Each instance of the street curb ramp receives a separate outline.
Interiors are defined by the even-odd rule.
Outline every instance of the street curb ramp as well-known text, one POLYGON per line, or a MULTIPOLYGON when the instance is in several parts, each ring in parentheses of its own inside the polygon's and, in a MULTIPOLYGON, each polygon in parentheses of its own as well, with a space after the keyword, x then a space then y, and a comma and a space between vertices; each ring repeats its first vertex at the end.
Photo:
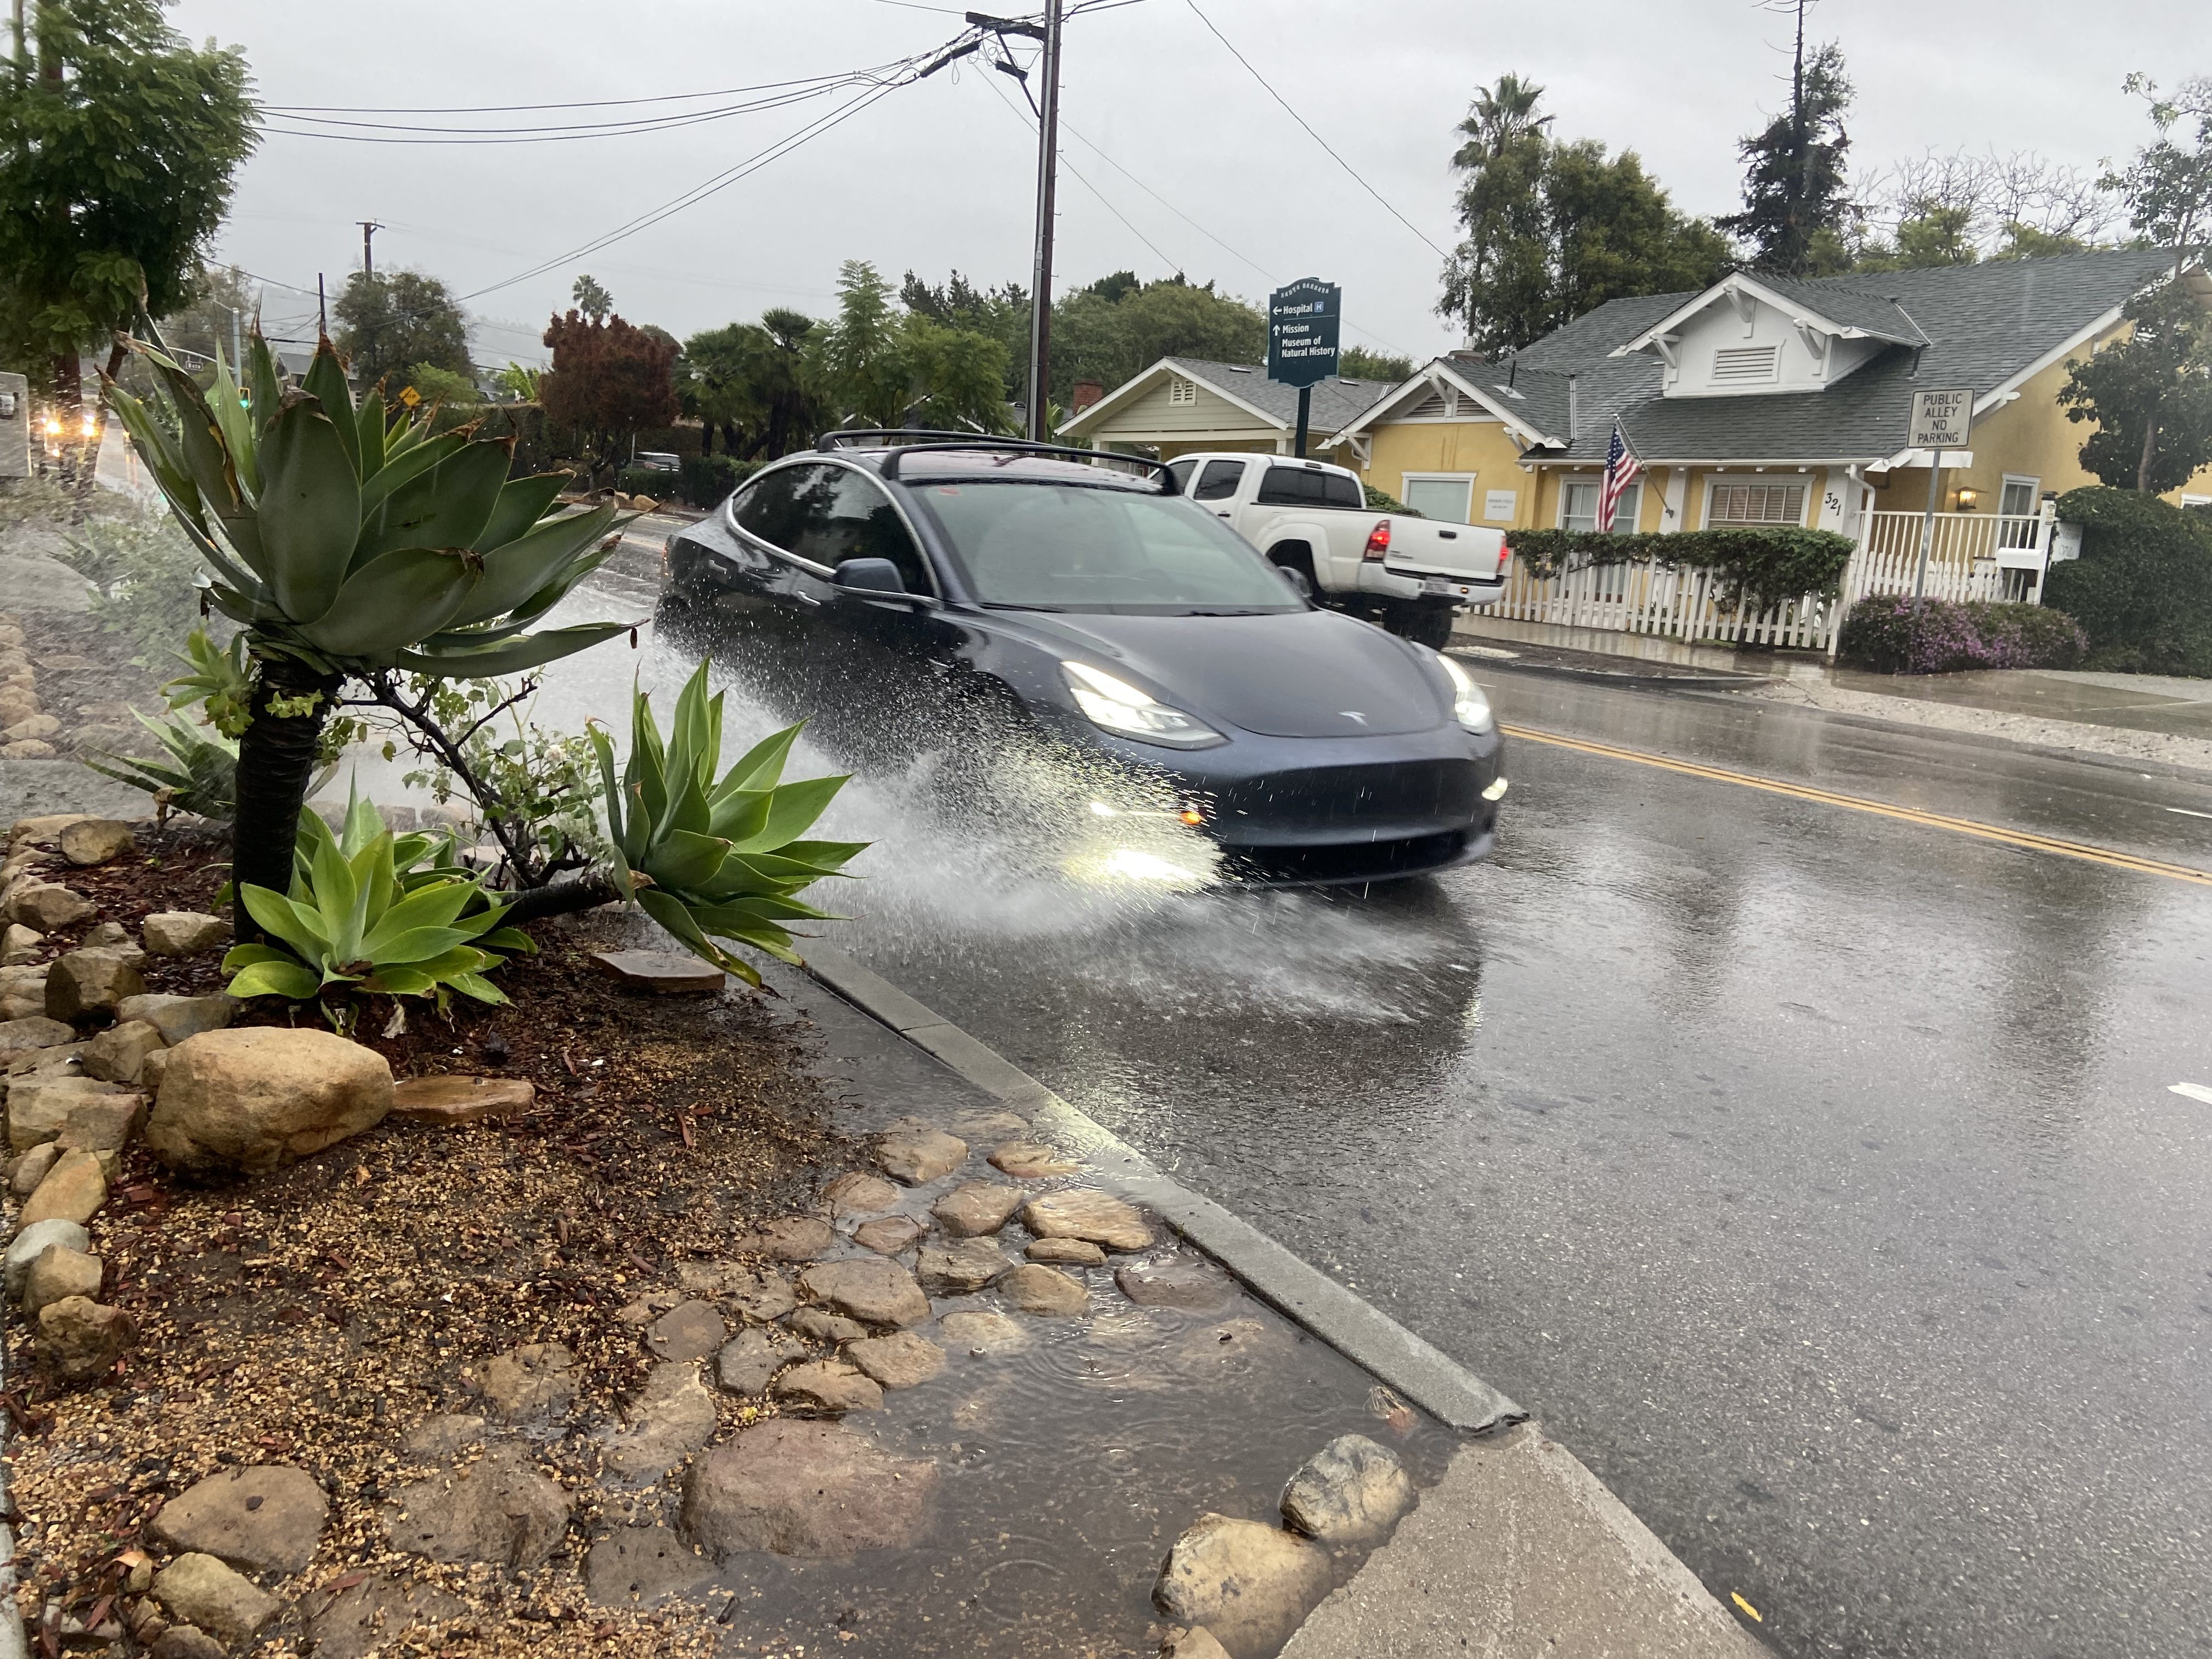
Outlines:
POLYGON ((804 968, 814 980, 1010 1108, 1025 1114, 1053 1144, 1082 1155, 1121 1195, 1154 1212, 1268 1304, 1452 1428, 1474 1435, 1387 1543, 1324 1601, 1284 1650, 1280 1659, 1437 1659, 1479 1651, 1491 1659, 1759 1659, 1767 1650, 1589 1470, 1540 1431, 1515 1401, 1245 1221, 1162 1172, 1140 1153, 976 1038, 839 951, 810 941, 804 968))

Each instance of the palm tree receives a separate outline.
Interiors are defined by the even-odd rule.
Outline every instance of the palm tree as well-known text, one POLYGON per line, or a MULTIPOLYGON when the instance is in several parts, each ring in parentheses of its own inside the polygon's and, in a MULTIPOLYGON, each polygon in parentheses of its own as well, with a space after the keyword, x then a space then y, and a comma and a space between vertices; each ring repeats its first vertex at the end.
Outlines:
POLYGON ((1502 156, 1516 141, 1548 127, 1554 117, 1534 114, 1545 88, 1511 72, 1505 72, 1491 87, 1478 88, 1468 116, 1456 129, 1470 141, 1455 155, 1454 165, 1460 169, 1471 171, 1502 156))

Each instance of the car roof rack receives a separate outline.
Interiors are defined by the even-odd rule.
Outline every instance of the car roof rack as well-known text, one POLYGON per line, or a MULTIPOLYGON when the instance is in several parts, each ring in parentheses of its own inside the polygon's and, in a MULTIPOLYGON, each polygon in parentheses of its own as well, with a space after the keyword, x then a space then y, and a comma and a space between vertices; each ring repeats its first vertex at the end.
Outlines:
POLYGON ((963 434, 924 428, 841 428, 820 434, 816 447, 824 450, 863 447, 851 441, 873 440, 869 447, 886 451, 880 476, 896 482, 902 459, 909 453, 956 451, 1002 452, 1092 463, 1103 459, 1131 464, 1157 471, 1165 495, 1181 494, 1176 478, 1165 462, 1149 458, 1069 446, 1046 444, 1028 440, 963 434))

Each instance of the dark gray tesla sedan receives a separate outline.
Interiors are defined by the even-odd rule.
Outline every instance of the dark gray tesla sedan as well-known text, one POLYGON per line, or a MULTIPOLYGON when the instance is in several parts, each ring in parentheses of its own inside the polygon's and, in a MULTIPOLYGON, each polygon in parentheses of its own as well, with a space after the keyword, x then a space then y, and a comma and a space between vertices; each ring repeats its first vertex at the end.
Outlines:
POLYGON ((1457 866, 1490 851, 1502 794, 1501 741, 1485 696, 1452 659, 1307 601, 1249 544, 1181 494, 1164 465, 1124 457, 949 434, 840 432, 751 476, 721 507, 667 543, 671 613, 678 629, 746 661, 790 714, 806 714, 876 744, 927 744, 975 708, 1113 761, 1171 790, 1178 817, 1218 844, 1227 875, 1248 881, 1319 884, 1386 880, 1457 866))

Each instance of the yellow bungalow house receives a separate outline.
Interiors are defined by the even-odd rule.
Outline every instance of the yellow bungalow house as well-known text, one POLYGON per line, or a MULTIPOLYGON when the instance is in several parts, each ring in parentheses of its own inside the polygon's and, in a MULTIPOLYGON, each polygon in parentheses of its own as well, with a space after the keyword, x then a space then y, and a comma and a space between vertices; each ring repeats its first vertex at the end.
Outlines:
MULTIPOLYGON (((2171 255, 2148 251, 2108 252, 1797 282, 1736 273, 1703 291, 1613 301, 1500 362, 1458 353, 1438 359, 1347 422, 1334 439, 1370 483, 1431 516, 1504 526, 1594 529, 1601 468, 1616 420, 1644 470, 1607 528, 1664 532, 1728 525, 1802 525, 1865 538, 1883 514, 1918 517, 1927 504, 1929 456, 1905 443, 1913 391, 1968 386, 1976 393, 1971 450, 1945 453, 1937 507, 2002 566, 2020 568, 2011 592, 2028 591, 2045 556, 2036 528, 2045 498, 2094 482, 2077 455, 2090 428, 2068 421, 2057 398, 2070 363, 2124 335, 2128 300, 2171 271, 2171 255)), ((2212 499, 2212 468, 2206 468, 2168 499, 2212 499)), ((2212 283, 2198 267, 2185 277, 2212 304, 2212 283)))

